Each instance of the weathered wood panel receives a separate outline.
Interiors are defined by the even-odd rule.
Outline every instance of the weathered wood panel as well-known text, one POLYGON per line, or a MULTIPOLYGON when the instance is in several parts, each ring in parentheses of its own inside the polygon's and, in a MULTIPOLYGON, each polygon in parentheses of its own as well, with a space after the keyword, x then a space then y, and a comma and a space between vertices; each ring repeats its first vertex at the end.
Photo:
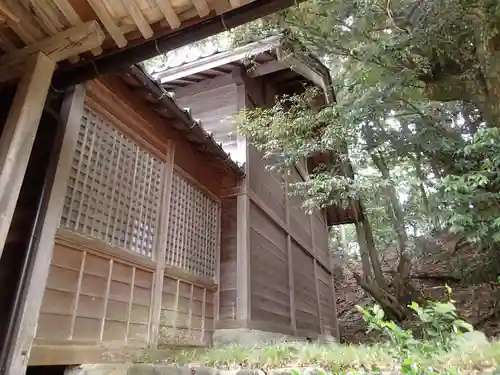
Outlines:
POLYGON ((336 331, 337 321, 333 288, 332 275, 329 273, 322 267, 318 265, 317 268, 318 284, 320 300, 320 307, 322 323, 323 333, 324 335, 329 336, 336 337, 337 333, 336 331))
POLYGON ((152 296, 153 270, 129 263, 108 254, 93 252, 69 244, 60 237, 54 246, 54 251, 41 310, 36 338, 39 341, 55 341, 59 343, 66 341, 101 343, 110 342, 127 342, 127 345, 146 345, 149 340, 151 300, 152 296))
POLYGON ((222 199, 221 243, 220 285, 219 300, 219 320, 230 319, 236 319, 236 314, 237 260, 237 200, 234 196, 233 198, 222 199))
POLYGON ((323 260, 326 264, 330 264, 330 258, 328 244, 328 228, 326 223, 325 216, 324 212, 319 210, 314 210, 311 217, 311 224, 313 232, 313 237, 314 253, 319 259, 323 260))
POLYGON ((304 252, 298 244, 292 241, 292 252, 294 279, 296 318, 297 329, 315 332, 320 332, 320 323, 318 315, 318 302, 316 296, 314 273, 313 258, 304 252))
POLYGON ((275 171, 267 169, 266 165, 270 165, 270 161, 264 161, 262 155, 251 145, 249 145, 249 162, 249 172, 250 188, 260 200, 274 212, 281 220, 285 221, 285 193, 283 187, 283 178, 275 171))
MULTIPOLYGON (((289 201, 290 219, 290 229, 292 236, 300 240, 312 249, 311 216, 307 214, 302 206, 303 204, 303 197, 296 195, 288 196, 289 201)), ((287 177, 290 184, 298 183, 304 181, 297 170, 293 167, 287 177)))
POLYGON ((290 302, 288 286, 288 272, 286 240, 286 233, 280 228, 255 205, 250 204, 250 227, 251 281, 251 316, 254 321, 267 321, 290 325, 290 302))
POLYGON ((173 277, 165 276, 163 287, 161 316, 160 319, 160 330, 159 345, 211 345, 214 329, 215 293, 213 290, 178 279, 173 277))
POLYGON ((222 86, 214 87, 208 87, 204 90, 184 95, 175 100, 179 105, 188 108, 191 112, 194 118, 201 120, 203 127, 207 132, 211 132, 216 142, 221 143, 225 151, 231 154, 232 158, 237 161, 244 162, 245 158, 244 149, 241 148, 237 138, 237 126, 234 117, 239 111, 237 97, 237 87, 235 83, 221 82, 222 86))

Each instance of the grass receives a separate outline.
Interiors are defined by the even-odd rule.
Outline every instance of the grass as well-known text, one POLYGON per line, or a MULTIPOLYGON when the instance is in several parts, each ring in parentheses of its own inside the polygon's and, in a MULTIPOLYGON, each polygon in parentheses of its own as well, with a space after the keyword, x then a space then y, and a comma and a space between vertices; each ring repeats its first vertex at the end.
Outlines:
POLYGON ((437 352, 427 356, 417 353, 411 353, 403 358, 389 345, 379 344, 367 346, 361 345, 350 345, 303 343, 294 343, 265 346, 246 347, 242 346, 228 346, 203 350, 184 350, 171 353, 167 359, 161 362, 206 366, 220 369, 247 368, 259 368, 264 369, 284 367, 305 367, 309 366, 320 367, 327 371, 336 372, 342 372, 350 369, 357 370, 392 370, 405 360, 420 364, 423 368, 431 366, 435 369, 445 370, 454 369, 467 372, 477 370, 483 370, 496 369, 500 361, 500 342, 494 342, 488 345, 449 352, 437 352))

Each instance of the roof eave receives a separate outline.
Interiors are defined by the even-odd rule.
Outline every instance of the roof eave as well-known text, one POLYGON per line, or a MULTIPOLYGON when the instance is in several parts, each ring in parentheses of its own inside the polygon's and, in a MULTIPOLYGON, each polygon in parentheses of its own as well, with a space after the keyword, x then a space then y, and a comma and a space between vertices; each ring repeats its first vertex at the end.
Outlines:
POLYGON ((179 120, 185 126, 186 130, 193 134, 199 141, 205 145, 210 152, 230 169, 239 177, 244 177, 245 174, 244 169, 231 159, 229 154, 224 151, 221 145, 217 144, 211 135, 204 130, 200 123, 193 118, 189 111, 181 109, 170 95, 162 89, 160 85, 151 78, 141 67, 135 65, 130 68, 130 74, 132 75, 151 92, 158 101, 158 103, 162 105, 179 120))

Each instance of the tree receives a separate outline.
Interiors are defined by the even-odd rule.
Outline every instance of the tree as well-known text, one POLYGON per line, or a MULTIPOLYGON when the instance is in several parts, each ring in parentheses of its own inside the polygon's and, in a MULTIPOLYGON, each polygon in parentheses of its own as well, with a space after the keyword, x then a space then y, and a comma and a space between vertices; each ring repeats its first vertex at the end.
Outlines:
MULTIPOLYGON (((305 47, 320 56, 331 67, 338 102, 315 111, 309 106, 313 93, 284 98, 273 107, 244 113, 241 130, 265 153, 281 154, 280 168, 284 168, 302 157, 326 150, 346 150, 338 158, 355 166, 355 176, 338 172, 338 164, 315 172, 310 180, 294 187, 308 196, 306 206, 321 206, 345 203, 349 198, 361 199, 368 217, 358 229, 363 274, 357 276, 359 284, 377 299, 392 317, 402 320, 410 313, 406 307, 408 298, 419 298, 410 283, 409 231, 412 226, 414 235, 438 228, 446 228, 478 243, 490 261, 492 274, 499 269, 492 256, 500 239, 499 201, 500 175, 499 141, 500 113, 500 32, 500 5, 495 1, 437 0, 346 0, 311 0, 259 22, 266 32, 287 29, 290 49, 298 53, 305 47), (397 271, 390 276, 380 267, 381 247, 396 244, 399 256, 397 271), (323 124, 320 132, 314 124, 323 124)), ((247 26, 236 31, 238 41, 246 40, 249 34, 255 37, 255 27, 247 26)))

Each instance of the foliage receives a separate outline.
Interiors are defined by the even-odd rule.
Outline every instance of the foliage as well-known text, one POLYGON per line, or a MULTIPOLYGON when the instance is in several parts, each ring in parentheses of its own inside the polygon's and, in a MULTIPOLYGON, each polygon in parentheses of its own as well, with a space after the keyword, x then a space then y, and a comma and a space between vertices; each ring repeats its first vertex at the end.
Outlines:
MULTIPOLYGON (((360 197, 371 222, 375 245, 380 256, 387 247, 396 246, 400 252, 410 252, 414 239, 438 229, 448 229, 477 244, 483 255, 463 270, 468 273, 475 264, 482 263, 482 279, 491 279, 500 269, 496 248, 499 236, 498 205, 499 178, 497 161, 498 129, 500 122, 500 54, 499 42, 500 5, 494 0, 475 2, 464 0, 417 1, 409 0, 388 1, 384 0, 309 0, 276 15, 259 21, 265 35, 273 30, 286 30, 292 50, 300 54, 305 47, 319 56, 331 68, 337 102, 314 113, 305 107, 309 94, 303 98, 284 98, 285 102, 254 116, 248 115, 243 131, 268 153, 280 154, 287 165, 314 152, 339 149, 338 144, 345 144, 347 151, 340 155, 351 162, 355 173, 354 178, 338 175, 338 164, 316 174, 301 190, 308 193, 308 205, 327 205, 345 201, 345 197, 360 197), (298 109, 284 116, 283 110, 294 105, 298 109)), ((260 35, 255 23, 232 33, 236 42, 260 35)))
POLYGON ((384 344, 366 345, 349 345, 310 343, 298 342, 259 346, 251 346, 231 345, 201 350, 187 349, 169 353, 165 357, 165 362, 180 364, 192 364, 220 369, 235 369, 246 368, 261 369, 266 372, 271 369, 284 368, 291 368, 301 373, 306 373, 301 369, 309 367, 317 368, 327 374, 346 374, 357 375, 373 373, 399 373, 407 375, 461 374, 470 373, 479 370, 490 371, 496 367, 500 360, 500 345, 496 341, 486 346, 477 347, 472 351, 456 350, 444 351, 437 349, 430 355, 423 356, 420 352, 409 352, 403 355, 389 346, 384 344))
MULTIPOLYGON (((457 344, 457 339, 465 332, 473 331, 473 326, 458 317, 455 305, 453 300, 450 299, 444 302, 434 301, 427 301, 425 305, 421 306, 415 301, 410 304, 409 308, 414 312, 414 316, 411 322, 413 330, 418 332, 418 338, 414 337, 414 332, 410 329, 402 327, 392 320, 386 319, 384 311, 380 306, 376 304, 372 307, 364 308, 357 306, 358 311, 362 313, 363 318, 368 325, 368 330, 377 330, 383 333, 400 353, 405 354, 413 352, 418 352, 424 355, 432 355, 437 351, 451 351, 457 344)), ((450 296, 452 289, 448 289, 450 296)))

